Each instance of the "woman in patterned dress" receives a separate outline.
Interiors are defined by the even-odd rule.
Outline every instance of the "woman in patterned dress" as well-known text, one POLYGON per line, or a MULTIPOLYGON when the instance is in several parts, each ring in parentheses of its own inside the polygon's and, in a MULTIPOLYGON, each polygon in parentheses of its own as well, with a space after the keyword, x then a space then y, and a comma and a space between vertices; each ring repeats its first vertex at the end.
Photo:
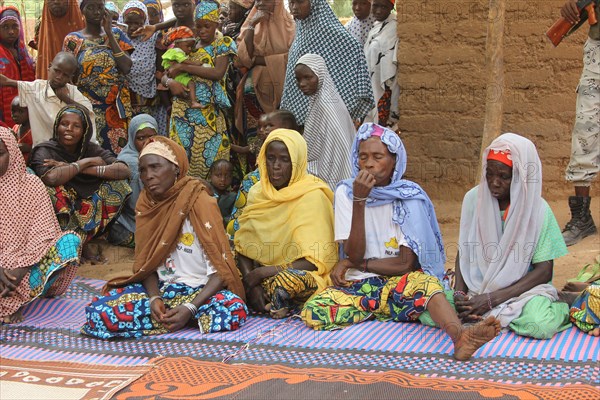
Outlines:
POLYGON ((37 176, 27 173, 24 160, 12 131, 6 128, 0 128, 0 249, 0 323, 17 323, 22 321, 22 310, 24 306, 38 297, 55 296, 64 293, 74 276, 79 262, 80 238, 71 232, 62 232, 56 218, 44 185, 37 176))
POLYGON ((94 236, 103 232, 118 215, 131 191, 130 187, 126 180, 130 175, 130 170, 126 163, 117 160, 112 153, 91 142, 92 124, 86 109, 78 105, 69 105, 60 110, 56 118, 52 139, 41 143, 34 147, 30 157, 30 166, 46 185, 62 230, 72 230, 79 235, 84 246, 83 257, 93 262, 101 261, 98 254, 94 254, 89 246, 85 246, 94 236))
POLYGON ((197 325, 202 333, 236 330, 246 321, 247 309, 243 300, 245 293, 222 224, 222 218, 215 199, 208 193, 203 183, 187 175, 189 165, 185 150, 172 140, 158 136, 151 137, 141 153, 139 161, 140 176, 144 187, 136 206, 136 243, 133 275, 111 280, 105 288, 104 296, 94 298, 86 308, 86 322, 81 331, 85 334, 104 339, 117 338, 130 338, 176 331, 190 324, 197 325))
POLYGON ((95 120, 98 143, 105 149, 117 155, 127 143, 127 124, 132 115, 130 93, 126 78, 132 67, 132 61, 129 54, 133 49, 132 43, 124 32, 111 25, 111 18, 108 11, 104 8, 105 0, 82 0, 80 7, 85 18, 86 24, 83 30, 68 34, 64 39, 63 50, 73 53, 77 58, 79 66, 79 72, 77 85, 80 91, 91 101, 96 118, 95 120))
POLYGON ((177 64, 168 69, 169 79, 165 81, 174 96, 171 114, 170 137, 185 148, 190 164, 189 175, 207 180, 211 164, 218 159, 229 159, 230 145, 228 130, 224 110, 231 107, 226 91, 225 80, 226 72, 232 57, 238 52, 234 41, 228 37, 220 37, 215 33, 219 22, 219 4, 213 0, 200 2, 195 9, 195 21, 199 47, 189 55, 188 63, 177 64), (200 109, 191 109, 185 97, 186 88, 181 84, 171 79, 183 71, 194 76, 197 101, 204 106, 200 109))

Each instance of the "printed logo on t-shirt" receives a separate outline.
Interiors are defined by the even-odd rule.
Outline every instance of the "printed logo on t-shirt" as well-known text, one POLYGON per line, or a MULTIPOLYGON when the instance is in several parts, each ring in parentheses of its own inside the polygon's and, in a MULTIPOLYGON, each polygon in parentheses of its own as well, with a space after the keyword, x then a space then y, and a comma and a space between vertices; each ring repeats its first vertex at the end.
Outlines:
POLYGON ((174 281, 174 276, 176 267, 173 259, 169 256, 166 260, 164 264, 164 268, 159 268, 158 272, 161 276, 162 281, 174 281))
POLYGON ((193 233, 183 233, 182 234, 179 239, 179 244, 178 242, 177 248, 178 250, 183 251, 190 254, 192 253, 192 249, 190 248, 194 242, 194 237, 193 233))
POLYGON ((385 254, 389 256, 398 256, 399 254, 399 245, 396 237, 391 237, 390 240, 384 243, 385 247, 385 254))

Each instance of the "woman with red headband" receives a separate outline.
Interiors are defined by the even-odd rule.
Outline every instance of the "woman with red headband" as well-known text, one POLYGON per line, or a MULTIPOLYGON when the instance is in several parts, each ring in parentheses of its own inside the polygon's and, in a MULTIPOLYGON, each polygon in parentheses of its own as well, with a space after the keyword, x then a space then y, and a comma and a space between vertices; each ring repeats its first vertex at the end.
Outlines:
POLYGON ((503 328, 508 328, 520 335, 541 339, 549 339, 556 333, 569 327, 569 306, 565 303, 558 302, 557 290, 551 283, 553 272, 553 260, 568 253, 554 214, 542 196, 542 176, 541 163, 534 144, 529 140, 516 134, 506 133, 494 140, 484 153, 482 174, 480 184, 467 193, 463 201, 459 240, 459 252, 456 265, 456 280, 454 296, 456 308, 462 321, 476 321, 489 316, 497 317, 503 328))

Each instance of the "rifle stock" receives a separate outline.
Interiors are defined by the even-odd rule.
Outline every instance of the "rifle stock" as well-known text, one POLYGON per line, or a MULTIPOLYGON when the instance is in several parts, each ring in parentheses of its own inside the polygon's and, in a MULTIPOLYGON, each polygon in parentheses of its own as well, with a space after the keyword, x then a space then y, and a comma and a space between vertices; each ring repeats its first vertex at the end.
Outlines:
MULTIPOLYGON (((555 47, 559 45, 564 37, 570 32, 574 25, 561 17, 550 27, 546 33, 546 35, 555 47)), ((598 23, 596 14, 594 9, 595 5, 595 1, 584 2, 578 2, 578 7, 583 20, 587 19, 590 25, 594 25, 598 23), (581 3, 586 4, 581 7, 579 6, 581 3)))

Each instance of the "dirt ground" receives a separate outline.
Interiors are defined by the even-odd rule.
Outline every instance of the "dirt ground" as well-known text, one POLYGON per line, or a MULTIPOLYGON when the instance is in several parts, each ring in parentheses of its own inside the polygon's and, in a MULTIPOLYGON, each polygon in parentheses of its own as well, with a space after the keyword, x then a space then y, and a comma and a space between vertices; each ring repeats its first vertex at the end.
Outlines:
MULTIPOLYGON (((562 288, 568 278, 576 277, 577 273, 585 264, 594 262, 595 257, 600 256, 600 235, 596 234, 585 239, 576 245, 569 247, 569 254, 555 261, 553 282, 558 289, 562 288)), ((100 246, 105 257, 110 261, 106 264, 100 265, 83 264, 79 269, 79 276, 98 279, 107 279, 131 271, 134 255, 133 250, 109 245, 104 240, 97 240, 92 243, 100 246)), ((434 201, 438 220, 440 224, 447 253, 447 261, 446 268, 453 268, 456 254, 453 244, 458 242, 460 209, 460 202, 452 202, 448 201, 438 202, 434 201)), ((549 202, 561 227, 569 220, 570 215, 566 199, 562 201, 549 202)), ((596 198, 592 203, 593 207, 593 215, 597 225, 600 225, 600 200, 596 198)))

